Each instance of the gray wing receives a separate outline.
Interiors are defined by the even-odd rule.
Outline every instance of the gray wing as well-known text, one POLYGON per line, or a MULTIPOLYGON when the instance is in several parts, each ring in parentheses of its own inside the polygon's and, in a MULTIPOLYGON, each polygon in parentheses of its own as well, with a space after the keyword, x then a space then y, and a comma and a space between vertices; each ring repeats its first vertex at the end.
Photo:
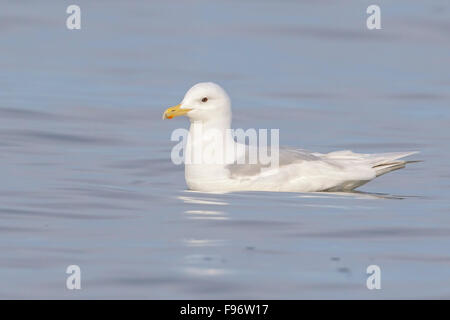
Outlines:
MULTIPOLYGON (((308 151, 301 149, 286 147, 280 147, 279 152, 279 167, 287 166, 294 163, 298 163, 306 161, 314 161, 323 160, 318 156, 308 151)), ((247 144, 246 149, 245 164, 234 163, 227 166, 228 170, 229 168, 231 178, 236 178, 249 177, 254 176, 259 174, 263 168, 267 168, 270 167, 270 164, 264 164, 260 163, 258 156, 258 162, 254 164, 249 164, 249 148, 247 144)), ((271 155, 270 148, 265 150, 267 155, 269 156, 271 155)), ((258 155, 260 151, 258 148, 258 155)))

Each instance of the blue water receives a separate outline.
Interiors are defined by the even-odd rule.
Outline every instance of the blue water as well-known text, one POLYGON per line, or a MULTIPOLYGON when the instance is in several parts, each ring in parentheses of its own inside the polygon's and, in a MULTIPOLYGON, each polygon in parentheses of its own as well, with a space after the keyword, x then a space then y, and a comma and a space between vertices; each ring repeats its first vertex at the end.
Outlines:
POLYGON ((366 30, 367 1, 182 1, 76 1, 82 11, 82 30, 66 30, 66 9, 73 1, 2 1, 0 7, 0 298, 154 298, 290 298, 450 298, 450 53, 450 6, 447 1, 380 1, 382 30, 366 30), (163 110, 179 102, 189 86, 201 81, 213 81, 222 85, 232 97, 235 128, 279 128, 281 144, 322 152, 347 149, 357 152, 422 151, 416 158, 423 161, 364 185, 357 194, 238 193, 204 194, 186 190, 183 168, 172 164, 170 134, 174 129, 188 126, 187 119, 161 120, 163 110), (81 290, 66 290, 66 267, 79 264, 82 273, 81 290), (375 264, 381 268, 381 290, 366 289, 366 267, 375 264))

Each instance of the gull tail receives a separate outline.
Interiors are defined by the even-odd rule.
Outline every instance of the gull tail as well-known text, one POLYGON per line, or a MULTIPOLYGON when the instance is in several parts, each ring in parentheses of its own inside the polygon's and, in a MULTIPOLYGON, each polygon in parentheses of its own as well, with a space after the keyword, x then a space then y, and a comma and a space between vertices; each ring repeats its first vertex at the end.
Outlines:
POLYGON ((398 160, 410 155, 418 153, 418 151, 408 152, 403 153, 401 152, 378 154, 374 154, 371 163, 373 169, 375 169, 377 177, 387 173, 393 171, 404 168, 408 164, 412 163, 421 162, 420 160, 409 161, 403 160, 398 160))

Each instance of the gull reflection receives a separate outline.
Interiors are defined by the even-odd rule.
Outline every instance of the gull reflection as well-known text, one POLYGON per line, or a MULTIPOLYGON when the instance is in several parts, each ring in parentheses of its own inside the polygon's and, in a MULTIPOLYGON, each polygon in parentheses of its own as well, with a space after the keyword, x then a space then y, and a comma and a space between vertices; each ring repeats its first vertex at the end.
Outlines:
POLYGON ((186 273, 192 276, 218 276, 228 274, 231 272, 228 270, 217 268, 209 268, 191 267, 187 267, 183 269, 186 273))
POLYGON ((187 247, 197 247, 216 246, 221 246, 226 241, 224 240, 202 239, 184 239, 183 241, 187 247))
POLYGON ((332 198, 347 197, 351 197, 357 199, 394 199, 399 200, 407 198, 412 198, 415 196, 404 196, 394 195, 379 193, 374 193, 358 191, 352 191, 350 192, 334 192, 318 193, 320 192, 314 193, 307 193, 299 195, 298 197, 303 198, 332 198))
POLYGON ((191 196, 178 196, 180 197, 176 197, 186 203, 192 204, 196 204, 215 205, 228 205, 228 203, 226 202, 220 201, 219 199, 211 198, 189 197, 191 196))
POLYGON ((188 219, 199 220, 227 220, 229 219, 224 212, 220 211, 208 210, 188 210, 184 212, 186 213, 188 219))
POLYGON ((219 255, 215 254, 212 255, 208 254, 192 254, 184 257, 184 264, 183 271, 188 274, 194 276, 217 276, 232 273, 230 270, 223 267, 225 259, 219 255))

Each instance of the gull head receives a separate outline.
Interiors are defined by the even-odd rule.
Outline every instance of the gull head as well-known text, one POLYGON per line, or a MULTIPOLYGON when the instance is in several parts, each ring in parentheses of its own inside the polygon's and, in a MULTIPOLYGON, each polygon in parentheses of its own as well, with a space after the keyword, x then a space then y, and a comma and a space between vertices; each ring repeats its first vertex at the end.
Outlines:
POLYGON ((217 84, 210 82, 203 82, 195 85, 187 91, 181 103, 166 110, 163 115, 163 119, 171 119, 178 116, 185 115, 192 121, 208 121, 216 119, 231 119, 231 113, 230 100, 226 92, 217 84))

